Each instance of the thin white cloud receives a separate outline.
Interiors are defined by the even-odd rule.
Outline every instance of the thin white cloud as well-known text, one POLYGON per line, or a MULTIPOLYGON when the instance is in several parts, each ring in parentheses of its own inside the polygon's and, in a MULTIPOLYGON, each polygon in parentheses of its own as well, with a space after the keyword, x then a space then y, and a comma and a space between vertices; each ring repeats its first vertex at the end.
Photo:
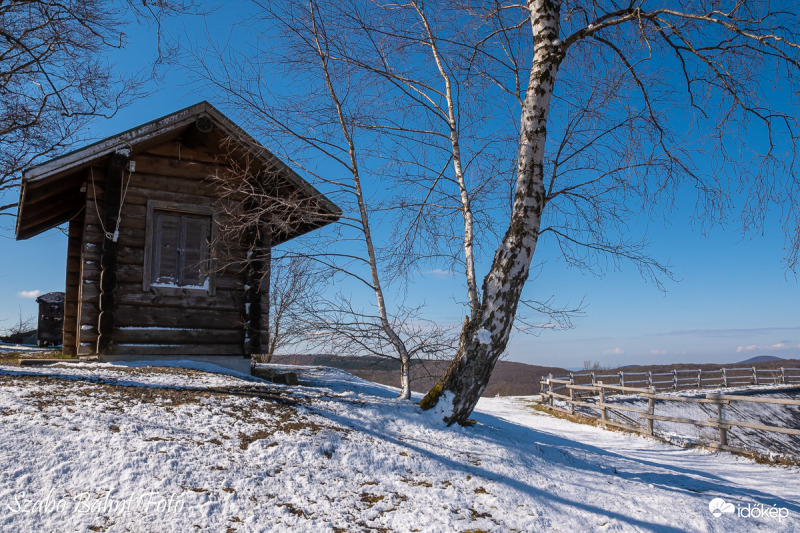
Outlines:
POLYGON ((617 347, 616 348, 609 350, 605 350, 603 351, 603 355, 620 355, 626 353, 621 348, 617 347))
POLYGON ((22 298, 30 299, 34 299, 43 293, 39 290, 31 290, 29 291, 22 291, 17 293, 18 296, 22 298))
POLYGON ((749 345, 747 346, 738 346, 736 352, 739 353, 747 351, 753 351, 758 349, 759 347, 756 345, 749 345))
POLYGON ((760 351, 783 350, 791 349, 800 348, 800 344, 793 345, 788 341, 783 341, 770 345, 756 345, 738 346, 736 351, 737 353, 755 351, 760 351))
POLYGON ((678 330, 649 334, 656 336, 686 336, 709 337, 735 337, 744 335, 769 334, 778 332, 793 331, 799 331, 800 327, 762 327, 760 328, 745 328, 723 329, 706 329, 684 330, 678 330))
POLYGON ((440 269, 430 269, 432 270, 422 272, 424 275, 428 275, 439 278, 447 278, 452 277, 453 273, 452 271, 440 269))
POLYGON ((651 356, 652 355, 666 355, 668 352, 665 350, 658 350, 654 349, 650 351, 651 356))

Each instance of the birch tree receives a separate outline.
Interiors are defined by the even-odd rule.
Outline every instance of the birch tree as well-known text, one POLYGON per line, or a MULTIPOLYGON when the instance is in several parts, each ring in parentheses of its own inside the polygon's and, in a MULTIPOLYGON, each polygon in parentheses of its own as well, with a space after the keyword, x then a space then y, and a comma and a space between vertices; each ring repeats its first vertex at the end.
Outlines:
MULTIPOLYGON (((669 209, 689 190, 695 193, 694 217, 704 224, 722 223, 736 215, 745 230, 759 228, 769 208, 779 208, 787 236, 787 266, 795 268, 798 252, 797 186, 794 170, 796 114, 792 109, 798 63, 797 14, 765 2, 600 2, 531 0, 527 2, 368 2, 349 0, 330 5, 301 0, 282 10, 256 3, 269 16, 256 22, 275 28, 274 19, 284 24, 264 42, 280 42, 279 51, 257 44, 257 53, 296 69, 298 84, 272 88, 264 79, 267 61, 246 64, 222 61, 228 68, 210 75, 234 104, 255 110, 254 116, 298 141, 299 152, 309 147, 343 167, 363 185, 365 176, 411 177, 392 186, 392 196, 401 196, 406 224, 394 225, 402 242, 419 243, 408 257, 394 256, 399 269, 424 259, 425 246, 438 258, 442 239, 455 243, 453 226, 430 214, 460 215, 459 262, 464 269, 468 311, 452 365, 420 405, 440 409, 446 423, 466 423, 527 302, 523 294, 537 250, 544 244, 569 265, 598 274, 627 262, 638 268, 644 279, 659 284, 670 268, 648 254, 646 238, 630 227, 639 219, 669 209), (278 111, 263 101, 300 89, 295 104, 278 111), (474 252, 480 247, 496 250, 485 274, 481 275, 474 252), (306 130, 285 118, 304 116, 306 130), (256 71, 257 84, 241 71, 256 71), (743 206, 732 199, 745 190, 743 206), (785 92, 770 91, 774 83, 785 92)), ((364 232, 363 220, 375 220, 374 203, 351 221, 364 232)), ((377 265, 380 251, 373 245, 368 261, 377 265)), ((371 274, 361 280, 375 288, 371 274)))
MULTIPOLYGON (((638 245, 612 247, 602 238, 596 242, 580 240, 580 235, 597 236, 591 223, 575 234, 545 221, 557 199, 568 198, 571 205, 596 210, 601 221, 608 197, 597 184, 621 193, 634 188, 642 198, 661 196, 673 198, 678 187, 695 187, 705 221, 730 213, 728 183, 747 191, 743 222, 761 224, 765 205, 776 201, 785 208, 791 241, 788 262, 793 267, 797 259, 797 212, 791 208, 798 192, 793 163, 796 152, 796 115, 762 92, 764 81, 785 84, 791 98, 797 91, 799 21, 795 10, 783 10, 768 2, 645 2, 562 2, 550 0, 530 0, 524 5, 508 2, 466 5, 469 14, 483 21, 482 35, 474 41, 475 49, 486 51, 485 65, 491 64, 491 44, 526 39, 530 42, 530 54, 519 107, 519 135, 513 206, 508 227, 483 282, 481 307, 477 316, 465 323, 454 360, 438 384, 422 400, 423 409, 438 406, 446 422, 465 424, 509 338, 517 308, 540 239, 549 233, 559 246, 579 245, 589 250, 633 260, 650 272, 664 268, 642 256, 638 245), (559 188, 560 166, 566 163, 559 152, 565 143, 550 145, 551 113, 571 97, 558 91, 560 79, 574 79, 597 70, 613 92, 600 98, 598 112, 628 128, 635 154, 620 150, 596 154, 604 158, 584 166, 576 183, 559 188), (737 134, 750 128, 764 135, 764 143, 749 143, 737 134), (756 155, 744 162, 732 148, 747 145, 756 155), (703 168, 703 157, 714 158, 709 169, 703 168)), ((580 133, 581 120, 592 121, 591 113, 584 109, 560 110, 567 119, 559 125, 568 145, 571 132, 580 133)), ((591 99, 591 87, 578 91, 591 99)))
MULTIPOLYGON (((335 24, 328 24, 328 33, 338 33, 338 39, 345 43, 332 51, 331 60, 345 63, 373 83, 383 96, 371 103, 370 112, 362 110, 357 127, 380 137, 380 151, 374 155, 387 163, 382 179, 391 189, 397 221, 390 260, 395 271, 409 279, 418 273, 420 264, 435 266, 444 259, 464 273, 465 298, 468 318, 474 318, 480 307, 476 262, 482 246, 500 237, 498 219, 506 218, 507 184, 508 148, 514 142, 504 122, 498 118, 492 79, 474 72, 471 43, 474 26, 442 3, 410 1, 403 3, 342 2, 328 8, 335 24), (454 218, 460 214, 460 227, 454 218)), ((569 327, 571 315, 579 310, 554 306, 551 300, 537 301, 525 298, 520 303, 535 314, 548 316, 550 326, 569 327)), ((537 325, 516 320, 517 329, 533 330, 537 325)))

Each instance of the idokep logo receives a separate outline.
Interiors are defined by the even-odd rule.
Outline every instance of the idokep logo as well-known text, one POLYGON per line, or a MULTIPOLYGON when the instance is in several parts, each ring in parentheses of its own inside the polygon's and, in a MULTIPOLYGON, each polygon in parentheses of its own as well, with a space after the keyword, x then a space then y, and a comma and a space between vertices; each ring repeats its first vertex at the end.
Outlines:
POLYGON ((736 509, 734 505, 730 503, 725 502, 722 498, 713 498, 709 504, 709 510, 715 517, 719 517, 725 513, 734 513, 736 509))
POLYGON ((724 514, 734 514, 741 518, 759 518, 776 519, 780 522, 790 514, 788 508, 779 508, 776 506, 768 507, 761 504, 749 504, 745 507, 740 505, 738 509, 731 503, 726 502, 723 498, 714 498, 709 503, 709 510, 713 516, 718 518, 724 514))

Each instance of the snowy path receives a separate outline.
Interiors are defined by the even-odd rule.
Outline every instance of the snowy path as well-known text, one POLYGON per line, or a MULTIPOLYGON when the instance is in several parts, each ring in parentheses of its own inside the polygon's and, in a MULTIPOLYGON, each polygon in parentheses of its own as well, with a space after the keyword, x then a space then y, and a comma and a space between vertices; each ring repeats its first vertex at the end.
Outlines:
POLYGON ((608 431, 592 426, 575 424, 528 409, 529 400, 524 398, 490 398, 479 401, 477 420, 492 425, 498 418, 504 422, 497 428, 516 438, 509 446, 533 446, 543 451, 557 477, 550 486, 559 497, 559 503, 588 511, 598 517, 609 516, 619 523, 639 528, 666 532, 674 524, 680 530, 707 531, 797 531, 800 526, 800 471, 796 468, 766 466, 731 454, 681 448, 627 433, 608 431), (709 501, 718 496, 740 508, 760 504, 788 509, 788 519, 752 518, 727 515, 713 518, 708 508, 709 501), (596 490, 603 481, 609 485, 605 495, 586 488, 588 480, 596 490), (641 508, 648 505, 660 509, 653 517, 641 508))
POLYGON ((427 532, 646 531, 800 531, 800 470, 766 466, 729 455, 677 448, 656 441, 567 422, 532 411, 524 398, 481 399, 474 428, 443 427, 434 414, 393 398, 397 391, 330 368, 299 368, 301 386, 289 388, 242 376, 213 374, 197 371, 80 364, 30 369, 0 365, 0 530, 5 531, 228 531, 423 531, 427 532), (752 518, 737 515, 747 504, 785 510, 785 516, 752 518), (713 517, 708 504, 716 497, 732 503, 737 512, 713 517))

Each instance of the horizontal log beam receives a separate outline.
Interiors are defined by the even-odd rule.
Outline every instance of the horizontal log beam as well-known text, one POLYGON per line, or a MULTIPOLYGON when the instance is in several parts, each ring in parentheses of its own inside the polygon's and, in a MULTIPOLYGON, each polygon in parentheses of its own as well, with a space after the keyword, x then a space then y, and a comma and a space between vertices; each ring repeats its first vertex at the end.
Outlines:
POLYGON ((222 344, 242 344, 244 340, 244 333, 243 329, 233 330, 205 329, 188 330, 184 329, 129 329, 122 327, 115 330, 114 335, 115 341, 119 344, 207 344, 211 345, 222 344))
POLYGON ((243 344, 224 344, 208 345, 204 344, 196 345, 138 345, 116 344, 114 354, 118 355, 151 356, 166 355, 238 355, 242 356, 245 355, 243 344))

